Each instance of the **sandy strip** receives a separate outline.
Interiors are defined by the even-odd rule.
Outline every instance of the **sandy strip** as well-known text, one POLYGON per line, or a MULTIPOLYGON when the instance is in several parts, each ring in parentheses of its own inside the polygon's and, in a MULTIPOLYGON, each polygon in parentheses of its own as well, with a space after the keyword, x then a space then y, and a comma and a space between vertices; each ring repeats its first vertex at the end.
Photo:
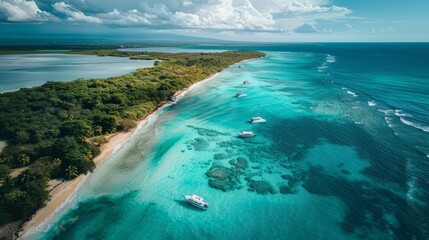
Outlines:
MULTIPOLYGON (((24 223, 20 232, 18 236, 22 237, 32 228, 39 226, 41 223, 58 209, 59 210, 64 203, 71 197, 75 191, 88 176, 81 175, 80 176, 70 181, 65 181, 61 182, 54 179, 49 182, 49 187, 51 196, 45 207, 42 208, 37 211, 28 222, 24 223)), ((93 159, 97 166, 110 157, 114 152, 117 149, 125 143, 130 137, 135 130, 134 128, 133 130, 126 132, 120 132, 106 136, 108 142, 104 144, 100 147, 101 153, 97 157, 93 159)))
MULTIPOLYGON (((59 211, 70 198, 74 196, 73 194, 78 188, 88 177, 84 175, 80 175, 80 176, 70 181, 59 182, 58 180, 50 180, 49 185, 50 193, 51 197, 46 206, 40 209, 34 214, 30 220, 23 224, 22 228, 18 235, 20 238, 25 237, 26 233, 29 233, 29 229, 35 228, 41 224, 51 215, 56 211, 59 211)), ((167 106, 175 103, 168 103, 155 110, 137 123, 137 127, 127 132, 120 132, 105 136, 109 141, 100 147, 101 152, 94 160, 97 166, 107 159, 127 141, 137 131, 145 124, 148 119, 155 119, 150 116, 158 116, 160 111, 167 106)), ((186 94, 197 86, 203 84, 216 77, 219 73, 216 73, 203 80, 196 83, 185 89, 180 91, 175 94, 177 101, 184 97, 186 94)))

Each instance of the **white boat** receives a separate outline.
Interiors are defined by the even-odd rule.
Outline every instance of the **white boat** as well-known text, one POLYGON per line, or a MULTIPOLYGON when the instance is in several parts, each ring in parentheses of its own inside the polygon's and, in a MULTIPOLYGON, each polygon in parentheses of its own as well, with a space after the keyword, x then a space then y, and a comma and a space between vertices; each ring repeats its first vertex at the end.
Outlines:
POLYGON ((239 98, 244 97, 245 97, 248 95, 242 92, 237 92, 239 93, 236 93, 235 97, 239 98))
POLYGON ((244 66, 243 65, 239 65, 238 68, 244 68, 244 66))
POLYGON ((238 137, 243 138, 248 138, 256 136, 257 135, 250 131, 244 131, 240 133, 238 133, 238 137))
POLYGON ((204 199, 198 196, 193 194, 194 195, 182 195, 188 202, 189 203, 194 206, 205 210, 209 207, 208 203, 205 202, 204 199))
POLYGON ((249 84, 250 84, 252 83, 248 80, 247 80, 243 81, 243 83, 244 85, 249 84))
POLYGON ((261 117, 252 117, 249 121, 249 123, 253 123, 251 124, 258 123, 265 123, 266 121, 267 120, 261 117))

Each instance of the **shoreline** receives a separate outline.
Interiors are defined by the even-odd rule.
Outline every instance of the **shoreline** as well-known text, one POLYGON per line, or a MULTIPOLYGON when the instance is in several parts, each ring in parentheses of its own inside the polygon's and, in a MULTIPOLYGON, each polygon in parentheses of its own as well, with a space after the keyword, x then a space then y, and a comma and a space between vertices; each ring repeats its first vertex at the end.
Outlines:
MULTIPOLYGON (((59 181, 54 179, 49 181, 50 200, 46 204, 45 206, 40 209, 27 221, 23 224, 18 234, 18 238, 24 237, 30 230, 39 226, 52 215, 56 212, 61 210, 74 196, 81 185, 92 173, 89 173, 85 175, 80 175, 76 178, 69 181, 59 181)), ((93 160, 97 167, 99 166, 120 148, 131 136, 137 128, 137 127, 127 132, 118 132, 107 136, 108 142, 100 146, 100 154, 96 157, 93 160)), ((139 123, 144 121, 146 119, 142 119, 139 123)))
MULTIPOLYGON (((17 234, 18 238, 21 239, 25 237, 33 229, 37 230, 39 228, 45 226, 40 226, 56 212, 60 211, 72 199, 79 188, 93 173, 89 173, 85 175, 80 175, 76 178, 69 181, 65 181, 59 182, 53 179, 49 183, 50 199, 45 206, 40 209, 27 221, 23 224, 17 234)), ((157 107, 141 119, 137 121, 137 126, 126 132, 118 132, 106 136, 108 142, 101 145, 100 148, 100 154, 96 157, 93 160, 96 165, 95 173, 98 166, 108 159, 139 131, 143 126, 144 124, 153 119, 152 117, 157 115, 158 112, 180 100, 189 92, 196 87, 207 82, 217 77, 219 73, 215 73, 202 80, 195 83, 190 86, 179 91, 174 94, 177 99, 173 102, 166 102, 157 107)), ((243 62, 241 61, 230 66, 232 66, 243 62)))

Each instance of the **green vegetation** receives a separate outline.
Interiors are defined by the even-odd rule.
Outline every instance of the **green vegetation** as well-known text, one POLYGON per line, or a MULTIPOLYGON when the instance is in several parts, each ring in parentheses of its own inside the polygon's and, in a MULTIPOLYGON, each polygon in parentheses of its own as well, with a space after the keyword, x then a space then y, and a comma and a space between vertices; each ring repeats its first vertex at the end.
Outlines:
POLYGON ((0 225, 30 216, 45 203, 49 196, 46 189, 50 179, 55 178, 71 179, 94 170, 95 166, 93 158, 99 154, 98 146, 106 141, 103 135, 135 127, 135 121, 144 117, 171 97, 176 92, 212 75, 241 60, 264 56, 263 52, 239 51, 216 53, 181 53, 175 54, 161 53, 122 52, 114 50, 84 50, 66 52, 72 54, 93 54, 101 56, 114 56, 157 60, 154 67, 138 69, 135 73, 104 79, 85 80, 79 79, 72 82, 48 82, 40 87, 20 89, 16 92, 0 94, 0 137, 8 138, 8 144, 0 155, 0 181, 4 182, 0 189, 0 225), (29 167, 15 179, 8 176, 12 168, 29 167))

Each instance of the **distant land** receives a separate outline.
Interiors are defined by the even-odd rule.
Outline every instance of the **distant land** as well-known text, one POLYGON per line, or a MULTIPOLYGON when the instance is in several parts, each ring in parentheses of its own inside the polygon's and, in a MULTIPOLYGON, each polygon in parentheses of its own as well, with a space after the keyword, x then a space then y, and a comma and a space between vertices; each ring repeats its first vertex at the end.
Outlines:
POLYGON ((214 39, 188 36, 166 33, 129 34, 125 35, 99 34, 74 34, 48 33, 50 34, 37 33, 30 35, 19 35, 13 34, 13 31, 6 29, 8 28, 0 28, 0 50, 11 50, 18 49, 22 50, 35 49, 82 49, 95 48, 99 49, 108 48, 118 48, 122 46, 131 47, 164 46, 174 46, 194 44, 232 44, 236 42, 214 39))

